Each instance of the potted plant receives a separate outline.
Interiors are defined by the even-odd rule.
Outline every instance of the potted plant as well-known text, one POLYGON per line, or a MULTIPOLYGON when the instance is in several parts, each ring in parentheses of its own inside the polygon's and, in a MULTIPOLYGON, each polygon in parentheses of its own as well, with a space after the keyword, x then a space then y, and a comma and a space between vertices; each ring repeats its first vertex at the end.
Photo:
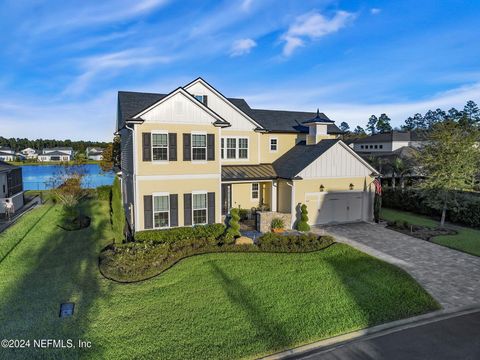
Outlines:
POLYGON ((271 224, 272 232, 277 233, 283 233, 285 230, 285 223, 283 219, 278 217, 272 219, 271 224))

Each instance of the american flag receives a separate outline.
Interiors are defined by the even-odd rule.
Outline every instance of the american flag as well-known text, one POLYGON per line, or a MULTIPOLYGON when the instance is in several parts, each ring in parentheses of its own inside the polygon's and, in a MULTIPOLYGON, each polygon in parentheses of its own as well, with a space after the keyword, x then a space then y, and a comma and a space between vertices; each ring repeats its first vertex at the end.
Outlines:
POLYGON ((373 182, 375 186, 375 192, 376 194, 381 196, 382 194, 382 189, 381 182, 379 178, 375 178, 374 182, 373 182))

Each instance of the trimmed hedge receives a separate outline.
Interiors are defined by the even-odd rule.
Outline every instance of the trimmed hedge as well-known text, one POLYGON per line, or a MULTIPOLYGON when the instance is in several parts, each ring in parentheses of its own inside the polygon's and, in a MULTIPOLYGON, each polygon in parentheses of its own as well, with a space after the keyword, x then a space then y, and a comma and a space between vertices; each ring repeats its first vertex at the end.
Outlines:
POLYGON ((203 225, 191 227, 181 227, 163 230, 150 230, 137 232, 135 235, 135 241, 140 242, 148 242, 160 244, 170 244, 175 242, 187 240, 189 241, 202 240, 206 239, 211 241, 219 239, 225 233, 225 225, 221 224, 211 224, 209 225, 203 225))
POLYGON ((96 189, 97 196, 99 200, 111 201, 112 190, 112 186, 110 185, 104 185, 102 186, 98 186, 96 189))
POLYGON ((220 231, 226 228, 221 224, 182 228, 160 231, 140 232, 147 239, 143 241, 110 246, 103 251, 100 256, 99 267, 102 274, 109 279, 121 282, 135 282, 145 280, 160 274, 185 257, 207 253, 226 252, 307 252, 321 250, 334 243, 334 239, 329 236, 320 236, 313 234, 291 235, 286 236, 269 233, 262 236, 258 239, 258 245, 233 245, 226 243, 220 231), (183 238, 175 238, 180 234, 183 238), (193 237, 193 233, 199 235, 193 237))
MULTIPOLYGON (((440 218, 441 214, 441 209, 434 208, 428 205, 427 198, 432 195, 429 191, 417 189, 394 190, 391 188, 384 188, 382 196, 383 206, 390 208, 422 214, 427 216, 440 218)), ((465 225, 471 227, 480 227, 480 195, 474 193, 460 192, 456 192, 455 195, 458 205, 447 210, 446 219, 451 222, 465 225)))
POLYGON ((111 204, 111 213, 112 225, 115 241, 115 243, 119 243, 123 242, 125 238, 124 233, 125 226, 126 222, 126 218, 125 211, 123 206, 120 182, 118 178, 119 177, 115 177, 112 187, 111 204))

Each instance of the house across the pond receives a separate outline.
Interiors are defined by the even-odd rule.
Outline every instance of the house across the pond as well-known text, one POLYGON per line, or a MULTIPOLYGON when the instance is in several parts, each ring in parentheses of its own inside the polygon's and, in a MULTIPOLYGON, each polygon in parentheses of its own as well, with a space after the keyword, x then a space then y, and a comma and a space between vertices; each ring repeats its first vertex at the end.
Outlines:
POLYGON ((53 148, 46 148, 42 150, 41 154, 38 155, 38 161, 45 162, 55 161, 58 162, 71 161, 73 158, 73 149, 70 147, 55 147, 53 148))
POLYGON ((103 159, 103 153, 104 149, 99 147, 87 147, 86 152, 87 159, 91 160, 100 161, 103 159))

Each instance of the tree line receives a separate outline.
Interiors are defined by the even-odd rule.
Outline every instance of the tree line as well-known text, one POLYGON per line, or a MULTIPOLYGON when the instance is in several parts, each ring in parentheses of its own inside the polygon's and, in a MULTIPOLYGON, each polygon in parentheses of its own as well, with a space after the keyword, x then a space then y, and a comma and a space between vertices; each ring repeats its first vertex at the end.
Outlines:
POLYGON ((26 138, 6 138, 0 136, 0 147, 8 147, 17 152, 29 147, 37 150, 41 150, 45 148, 62 147, 72 147, 74 151, 81 152, 85 152, 87 147, 100 147, 105 148, 108 144, 107 142, 89 141, 76 141, 68 140, 42 139, 30 140, 26 138))
POLYGON ((351 132, 348 122, 342 122, 339 127, 345 134, 349 135, 364 136, 387 132, 394 130, 401 130, 405 131, 414 130, 429 130, 436 124, 448 121, 452 121, 460 124, 480 126, 480 109, 474 101, 469 100, 461 111, 453 107, 449 110, 445 111, 439 108, 435 110, 429 110, 423 115, 419 113, 409 117, 405 120, 404 124, 397 128, 393 129, 390 123, 391 119, 384 113, 378 117, 375 115, 370 116, 365 128, 358 126, 351 132))

